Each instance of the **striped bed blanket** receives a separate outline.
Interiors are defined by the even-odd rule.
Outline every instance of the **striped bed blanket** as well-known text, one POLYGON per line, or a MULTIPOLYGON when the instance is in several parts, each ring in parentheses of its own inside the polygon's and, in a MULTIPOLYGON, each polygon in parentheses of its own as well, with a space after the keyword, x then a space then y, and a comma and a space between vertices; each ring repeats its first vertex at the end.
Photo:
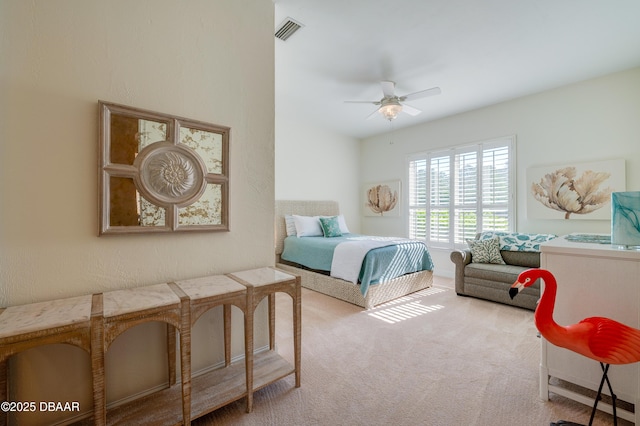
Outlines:
POLYGON ((281 257, 285 261, 292 262, 313 270, 328 272, 333 277, 360 284, 360 290, 364 297, 370 286, 410 273, 426 270, 433 270, 433 262, 425 244, 420 241, 401 238, 368 236, 356 234, 345 234, 341 237, 330 238, 320 237, 303 237, 289 236, 284 241, 284 248, 281 257))

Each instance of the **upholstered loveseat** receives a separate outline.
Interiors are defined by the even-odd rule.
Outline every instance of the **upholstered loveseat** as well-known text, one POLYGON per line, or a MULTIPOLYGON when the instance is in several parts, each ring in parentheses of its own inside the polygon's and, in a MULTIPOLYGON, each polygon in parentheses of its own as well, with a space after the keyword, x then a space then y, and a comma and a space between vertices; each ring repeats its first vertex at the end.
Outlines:
POLYGON ((477 234, 475 240, 468 240, 469 248, 462 250, 455 250, 450 255, 450 259, 455 265, 455 290, 458 295, 474 297, 528 309, 535 310, 540 294, 540 281, 523 290, 518 297, 512 300, 509 296, 508 289, 514 283, 521 272, 527 269, 540 267, 540 259, 539 244, 556 237, 549 234, 532 234, 497 232, 485 232, 477 234))

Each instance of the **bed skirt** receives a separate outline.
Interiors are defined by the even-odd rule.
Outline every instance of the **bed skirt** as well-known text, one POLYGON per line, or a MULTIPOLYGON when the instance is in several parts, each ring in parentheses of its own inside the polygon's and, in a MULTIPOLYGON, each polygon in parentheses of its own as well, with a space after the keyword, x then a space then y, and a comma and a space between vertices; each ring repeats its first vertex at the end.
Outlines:
POLYGON ((311 271, 281 263, 277 263, 277 268, 299 275, 301 279, 301 285, 306 288, 340 299, 364 308, 369 309, 381 304, 406 295, 432 286, 433 280, 433 271, 422 271, 402 276, 383 283, 372 285, 365 296, 361 294, 359 286, 349 282, 311 271))

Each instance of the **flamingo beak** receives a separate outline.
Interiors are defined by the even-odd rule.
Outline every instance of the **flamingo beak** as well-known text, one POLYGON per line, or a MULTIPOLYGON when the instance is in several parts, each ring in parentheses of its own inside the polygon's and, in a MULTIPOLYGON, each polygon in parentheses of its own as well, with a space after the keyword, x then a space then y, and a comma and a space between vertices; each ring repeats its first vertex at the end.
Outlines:
POLYGON ((509 295, 512 300, 517 295, 518 295, 521 290, 524 289, 524 284, 519 281, 516 281, 511 287, 509 290, 509 295))

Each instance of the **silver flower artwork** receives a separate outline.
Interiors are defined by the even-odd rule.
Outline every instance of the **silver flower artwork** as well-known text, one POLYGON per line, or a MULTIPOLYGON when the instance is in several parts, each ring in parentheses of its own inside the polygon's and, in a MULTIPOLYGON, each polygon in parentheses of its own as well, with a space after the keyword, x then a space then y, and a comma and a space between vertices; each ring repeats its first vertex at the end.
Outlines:
POLYGON ((185 206, 192 204, 202 195, 206 188, 206 168, 197 153, 183 144, 175 145, 169 142, 157 142, 145 147, 135 158, 134 165, 138 171, 134 179, 137 188, 141 195, 154 205, 162 207, 170 205, 185 206))
POLYGON ((196 181, 194 167, 190 159, 176 152, 166 152, 161 155, 156 156, 148 163, 149 183, 157 193, 174 198, 182 196, 192 189, 196 181))
POLYGON ((600 188, 602 184, 612 175, 608 172, 598 172, 591 170, 585 170, 581 176, 577 177, 576 167, 565 167, 544 175, 539 182, 533 183, 531 189, 533 197, 547 208, 564 212, 564 219, 569 219, 572 214, 583 215, 596 211, 609 202, 613 191, 611 187, 600 188))
POLYGON ((397 191, 393 191, 388 185, 377 185, 368 189, 367 194, 367 207, 373 212, 382 216, 387 212, 389 212, 395 208, 398 200, 398 195, 397 191))

